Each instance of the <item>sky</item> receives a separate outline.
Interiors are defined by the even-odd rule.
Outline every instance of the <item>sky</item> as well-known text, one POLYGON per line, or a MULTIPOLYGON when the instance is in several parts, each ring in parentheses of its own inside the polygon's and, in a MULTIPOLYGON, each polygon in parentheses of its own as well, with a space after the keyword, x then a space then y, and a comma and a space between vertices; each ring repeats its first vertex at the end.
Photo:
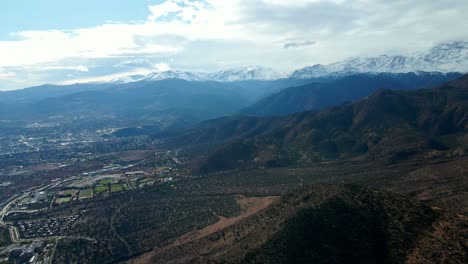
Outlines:
POLYGON ((409 54, 423 51, 439 43, 468 39, 467 23, 468 0, 304 0, 122 0, 6 0, 0 2, 0 90, 10 90, 48 83, 62 84, 79 82, 109 80, 128 75, 175 69, 193 71, 210 71, 254 65, 269 67, 282 72, 289 72, 299 68, 320 63, 325 64, 352 57, 385 54, 409 54))

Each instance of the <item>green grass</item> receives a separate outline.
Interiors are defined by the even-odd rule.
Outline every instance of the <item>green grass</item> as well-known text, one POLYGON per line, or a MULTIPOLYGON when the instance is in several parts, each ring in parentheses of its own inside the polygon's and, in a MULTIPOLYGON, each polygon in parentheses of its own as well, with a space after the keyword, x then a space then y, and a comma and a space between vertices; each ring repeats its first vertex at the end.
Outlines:
POLYGON ((150 178, 143 178, 145 179, 141 179, 139 182, 139 188, 141 188, 145 186, 145 184, 149 183, 153 183, 154 181, 154 179, 150 178))
POLYGON ((100 194, 99 193, 107 192, 108 190, 108 186, 105 186, 99 185, 95 187, 95 188, 96 193, 100 194))
POLYGON ((61 195, 70 195, 72 196, 74 195, 79 191, 75 189, 71 189, 69 190, 65 190, 60 192, 61 195))
POLYGON ((153 179, 151 178, 145 178, 141 180, 140 179, 140 183, 145 183, 153 181, 153 179))
POLYGON ((111 183, 113 180, 113 178, 105 178, 98 181, 98 183, 102 185, 105 185, 111 183))
POLYGON ((89 189, 83 189, 80 191, 79 198, 82 199, 92 198, 93 196, 93 189, 91 188, 89 189))
POLYGON ((111 191, 112 193, 121 192, 123 191, 123 186, 120 184, 112 184, 111 187, 111 191))
POLYGON ((64 197, 62 198, 57 198, 55 202, 58 204, 60 204, 67 203, 71 201, 71 198, 69 197, 64 197))

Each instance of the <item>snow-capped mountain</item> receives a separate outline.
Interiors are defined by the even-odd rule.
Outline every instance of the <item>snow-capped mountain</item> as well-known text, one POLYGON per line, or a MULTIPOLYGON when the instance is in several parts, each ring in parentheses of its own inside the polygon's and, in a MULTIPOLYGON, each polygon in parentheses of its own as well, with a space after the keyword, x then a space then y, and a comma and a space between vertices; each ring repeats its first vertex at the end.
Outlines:
POLYGON ((118 84, 121 83, 128 83, 140 81, 146 78, 146 75, 128 75, 130 76, 126 76, 111 80, 111 81, 109 82, 118 84))
POLYGON ((281 74, 271 69, 258 66, 251 66, 247 67, 230 69, 209 73, 197 72, 190 72, 177 70, 173 70, 154 72, 145 76, 136 75, 123 77, 112 81, 112 82, 125 83, 140 81, 154 81, 168 79, 180 79, 190 81, 209 81, 228 82, 248 80, 274 80, 287 77, 287 74, 281 74))
POLYGON ((398 73, 424 71, 430 72, 434 71, 441 72, 449 72, 453 71, 462 72, 468 72, 468 42, 458 41, 457 42, 440 44, 423 53, 417 54, 410 56, 396 55, 392 56, 386 55, 381 55, 376 57, 358 58, 354 58, 326 65, 319 64, 307 67, 297 70, 290 76, 291 78, 304 79, 319 77, 332 74, 341 75, 353 73, 377 73, 381 72, 398 73))
POLYGON ((212 81, 227 82, 249 80, 274 80, 286 77, 286 75, 277 72, 272 69, 259 66, 250 66, 246 67, 231 69, 224 70, 207 74, 207 78, 212 81))
POLYGON ((275 80, 283 78, 306 79, 315 78, 325 76, 339 76, 357 73, 379 73, 383 72, 394 73, 419 72, 419 71, 432 72, 468 72, 468 42, 464 41, 459 41, 450 43, 444 43, 437 45, 425 52, 413 55, 382 55, 374 57, 363 57, 353 58, 338 62, 326 65, 317 64, 294 71, 291 75, 277 72, 273 69, 259 66, 250 66, 246 67, 229 69, 213 72, 192 72, 177 70, 171 70, 152 73, 146 76, 138 75, 124 77, 113 81, 123 83, 142 81, 153 81, 167 79, 180 79, 190 81, 206 81, 229 82, 249 80, 275 80))
POLYGON ((468 71, 468 41, 458 41, 456 42, 448 43, 444 43, 436 46, 429 50, 429 51, 419 55, 417 63, 421 63, 423 65, 427 67, 432 67, 440 70, 441 71, 460 71, 464 72, 468 71))
POLYGON ((196 73, 183 71, 175 70, 169 70, 167 71, 155 72, 150 74, 146 76, 143 80, 148 81, 153 81, 167 79, 180 79, 188 81, 202 81, 206 80, 205 74, 201 73, 196 73))

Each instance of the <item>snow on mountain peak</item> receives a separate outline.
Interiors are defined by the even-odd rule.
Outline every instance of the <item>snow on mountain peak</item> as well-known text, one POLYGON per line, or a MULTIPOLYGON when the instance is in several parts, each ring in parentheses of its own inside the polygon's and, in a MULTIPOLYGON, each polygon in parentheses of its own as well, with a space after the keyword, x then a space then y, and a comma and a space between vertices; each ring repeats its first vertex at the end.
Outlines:
POLYGON ((434 71, 445 72, 455 71, 464 72, 468 72, 468 42, 464 41, 457 41, 450 43, 444 43, 437 45, 425 52, 411 56, 397 55, 382 55, 374 57, 363 57, 353 58, 327 65, 316 65, 303 68, 295 71, 291 76, 292 78, 303 79, 313 78, 333 74, 366 73, 388 72, 395 73, 425 71, 430 72, 434 71))
POLYGON ((246 80, 274 80, 286 77, 285 75, 277 72, 272 69, 259 66, 249 66, 245 67, 223 70, 217 72, 209 73, 207 77, 211 80, 223 82, 228 82, 246 80))
POLYGON ((116 83, 128 83, 135 82, 143 80, 143 79, 147 77, 144 75, 130 75, 122 77, 115 79, 113 79, 109 82, 116 83))
POLYGON ((377 73, 384 72, 395 73, 416 72, 420 71, 431 72, 468 72, 468 42, 464 41, 456 41, 449 43, 442 43, 435 46, 425 52, 413 55, 381 55, 373 57, 362 57, 352 58, 326 65, 318 64, 299 69, 295 71, 290 75, 277 72, 273 69, 260 66, 251 66, 228 69, 208 73, 183 71, 179 70, 171 70, 155 72, 145 76, 129 76, 118 79, 117 82, 153 81, 167 79, 181 79, 189 81, 208 81, 229 82, 249 80, 276 80, 282 78, 310 79, 323 76, 336 75, 338 76, 356 73, 377 73))
POLYGON ((143 79, 146 81, 153 81, 167 79, 180 79, 190 81, 200 81, 205 80, 203 74, 189 72, 176 70, 170 70, 166 71, 154 72, 148 75, 143 79))
POLYGON ((258 66, 249 66, 247 67, 228 69, 210 73, 194 72, 175 70, 162 71, 154 72, 142 77, 130 76, 120 78, 113 81, 122 83, 126 82, 147 81, 154 81, 168 79, 180 79, 190 81, 209 81, 228 82, 248 80, 274 80, 287 77, 287 74, 279 73, 270 68, 266 68, 258 66))

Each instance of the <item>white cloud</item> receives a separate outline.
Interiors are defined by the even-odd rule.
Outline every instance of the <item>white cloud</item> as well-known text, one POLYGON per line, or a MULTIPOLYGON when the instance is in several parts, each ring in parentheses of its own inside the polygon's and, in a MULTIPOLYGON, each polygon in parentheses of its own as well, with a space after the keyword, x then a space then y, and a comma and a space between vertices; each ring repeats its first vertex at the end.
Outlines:
POLYGON ((170 70, 171 68, 167 63, 161 62, 163 63, 159 63, 154 65, 157 70, 157 71, 161 71, 162 72, 170 70))
POLYGON ((111 81, 119 79, 125 77, 133 75, 146 75, 154 71, 143 69, 138 69, 133 71, 129 72, 118 73, 102 75, 100 76, 87 77, 79 78, 74 78, 75 76, 71 74, 70 74, 66 76, 70 78, 67 80, 63 80, 59 82, 56 83, 64 85, 79 83, 101 82, 111 81))
POLYGON ((75 69, 76 71, 87 72, 89 71, 88 67, 81 65, 77 66, 75 69))
POLYGON ((89 72, 89 68, 83 65, 79 65, 77 66, 48 66, 38 67, 34 67, 31 69, 38 70, 48 71, 53 70, 69 70, 81 72, 89 72))
POLYGON ((13 72, 4 72, 0 71, 0 80, 5 79, 9 79, 16 76, 17 75, 13 72))
POLYGON ((30 65, 51 62, 62 59, 75 57, 92 59, 119 56, 126 54, 142 54, 149 53, 153 54, 162 53, 172 53, 177 52, 180 48, 176 45, 160 44, 156 42, 137 43, 134 39, 138 36, 146 36, 157 35, 157 30, 154 30, 154 24, 107 24, 93 28, 79 29, 68 31, 32 31, 20 32, 15 35, 21 39, 14 41, 0 41, 0 66, 7 66, 30 65))
POLYGON ((152 14, 149 16, 149 20, 154 21, 155 21, 161 17, 168 15, 170 13, 178 12, 182 10, 182 9, 176 1, 166 1, 162 3, 157 5, 150 6, 149 9, 150 10, 152 14))

